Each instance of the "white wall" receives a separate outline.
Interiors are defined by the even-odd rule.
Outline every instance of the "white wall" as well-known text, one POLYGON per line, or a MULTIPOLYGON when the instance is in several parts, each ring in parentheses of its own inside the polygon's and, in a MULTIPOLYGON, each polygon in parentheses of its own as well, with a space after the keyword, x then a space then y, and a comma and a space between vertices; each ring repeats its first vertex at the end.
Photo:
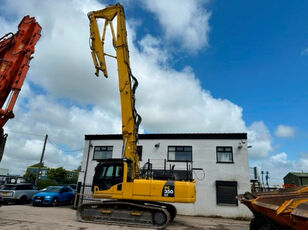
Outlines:
MULTIPOLYGON (((250 184, 247 146, 245 143, 242 148, 238 148, 240 140, 232 140, 224 139, 220 140, 206 139, 169 140, 167 139, 144 140, 140 139, 138 145, 143 145, 143 155, 140 164, 141 168, 150 157, 153 168, 163 168, 163 159, 167 159, 168 146, 172 145, 187 146, 192 146, 193 156, 193 167, 198 168, 203 168, 205 172, 205 178, 201 182, 197 179, 203 176, 202 172, 196 170, 195 180, 196 178, 197 199, 194 204, 175 204, 179 214, 190 215, 216 216, 233 217, 250 217, 251 213, 246 206, 238 203, 238 206, 220 205, 216 205, 216 181, 237 181, 238 195, 250 190, 250 184), (234 163, 225 164, 216 162, 216 146, 232 146, 234 163), (154 146, 159 142, 159 148, 154 146)), ((94 146, 105 146, 103 145, 113 146, 113 158, 121 158, 122 140, 91 140, 92 147, 90 149, 89 160, 86 179, 86 184, 91 184, 94 173, 94 169, 97 164, 93 159, 93 154, 94 146)), ((85 145, 82 168, 85 172, 88 152, 89 142, 87 139, 85 145)), ((184 169, 186 164, 170 162, 176 164, 175 169, 184 169)), ((83 181, 83 173, 80 173, 79 181, 83 181)), ((168 169, 170 163, 167 162, 168 169)))

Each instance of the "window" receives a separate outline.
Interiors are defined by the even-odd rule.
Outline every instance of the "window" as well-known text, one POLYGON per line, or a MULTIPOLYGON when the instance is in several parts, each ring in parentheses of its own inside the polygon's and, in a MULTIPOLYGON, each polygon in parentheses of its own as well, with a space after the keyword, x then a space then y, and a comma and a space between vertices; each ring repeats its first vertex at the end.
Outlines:
POLYGON ((216 181, 216 191, 217 201, 217 205, 238 205, 238 202, 236 198, 237 194, 237 182, 231 181, 216 181))
POLYGON ((112 158, 113 146, 95 146, 94 151, 93 160, 99 160, 112 158))
POLYGON ((108 164, 100 166, 99 166, 96 176, 95 175, 93 184, 99 186, 100 190, 106 190, 110 189, 113 185, 119 184, 123 182, 123 164, 108 164))
POLYGON ((62 192, 70 192, 70 189, 68 187, 64 187, 62 190, 62 192))
POLYGON ((143 147, 141 146, 137 146, 137 152, 139 159, 139 161, 142 161, 142 151, 143 147))
POLYGON ((216 146, 217 159, 217 163, 234 163, 233 160, 233 156, 232 147, 222 147, 218 146, 217 148, 216 146))
POLYGON ((187 161, 191 162, 192 160, 192 147, 190 146, 168 146, 168 161, 176 161, 183 162, 187 161))

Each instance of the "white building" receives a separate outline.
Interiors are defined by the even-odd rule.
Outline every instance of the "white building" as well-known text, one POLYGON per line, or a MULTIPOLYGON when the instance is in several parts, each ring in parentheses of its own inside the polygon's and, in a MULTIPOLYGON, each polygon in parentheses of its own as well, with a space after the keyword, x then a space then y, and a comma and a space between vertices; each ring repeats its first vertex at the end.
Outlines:
MULTIPOLYGON (((215 216, 232 217, 250 217, 251 213, 246 207, 238 202, 235 198, 236 195, 250 191, 250 179, 248 162, 247 139, 247 133, 204 133, 200 134, 140 134, 138 143, 141 159, 140 168, 150 159, 154 169, 172 168, 173 164, 175 172, 185 172, 187 166, 194 168, 203 168, 204 172, 199 170, 194 172, 193 175, 196 182, 196 191, 197 195, 195 204, 175 204, 179 214, 190 215, 215 216)), ((109 158, 121 158, 122 152, 122 135, 86 135, 82 167, 79 177, 79 181, 83 184, 91 184, 94 173, 94 169, 100 159, 109 158)))

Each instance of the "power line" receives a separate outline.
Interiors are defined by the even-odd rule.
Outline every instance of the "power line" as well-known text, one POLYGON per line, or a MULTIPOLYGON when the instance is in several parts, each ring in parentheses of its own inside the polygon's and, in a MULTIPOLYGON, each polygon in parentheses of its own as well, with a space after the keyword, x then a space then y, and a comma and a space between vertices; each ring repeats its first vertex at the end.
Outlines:
MULTIPOLYGON (((78 152, 83 150, 83 147, 81 147, 77 149, 68 150, 64 150, 60 148, 59 149, 59 145, 54 143, 50 140, 50 135, 47 141, 58 149, 62 151, 63 152, 78 152)), ((34 136, 39 137, 43 137, 46 135, 44 134, 39 134, 24 132, 23 132, 12 130, 7 131, 10 132, 20 134, 34 136)))
POLYGON ((70 150, 64 150, 60 148, 59 149, 59 145, 54 143, 50 140, 50 138, 49 136, 48 142, 54 146, 58 149, 64 152, 77 152, 83 150, 83 148, 81 148, 70 150))

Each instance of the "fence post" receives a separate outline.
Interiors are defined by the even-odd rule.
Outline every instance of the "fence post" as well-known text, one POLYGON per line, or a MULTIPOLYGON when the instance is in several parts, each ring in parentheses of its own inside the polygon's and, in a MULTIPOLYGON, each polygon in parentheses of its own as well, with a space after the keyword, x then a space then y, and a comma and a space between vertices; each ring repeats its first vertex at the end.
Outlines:
POLYGON ((81 187, 81 182, 78 182, 77 184, 76 193, 74 205, 74 208, 77 208, 79 204, 80 195, 81 187))

